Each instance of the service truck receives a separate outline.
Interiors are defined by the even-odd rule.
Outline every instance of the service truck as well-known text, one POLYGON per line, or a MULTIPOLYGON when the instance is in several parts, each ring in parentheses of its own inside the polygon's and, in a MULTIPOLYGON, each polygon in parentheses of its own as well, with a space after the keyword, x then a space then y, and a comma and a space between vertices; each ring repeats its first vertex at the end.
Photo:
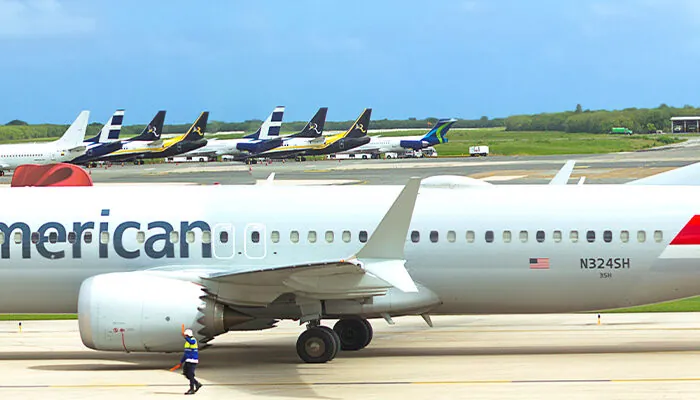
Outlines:
POLYGON ((488 156, 489 152, 489 147, 487 146, 482 145, 480 146, 470 146, 469 149, 469 153, 471 157, 488 156))
POLYGON ((629 135, 633 134, 633 131, 624 127, 613 127, 610 133, 613 134, 625 134, 629 135))

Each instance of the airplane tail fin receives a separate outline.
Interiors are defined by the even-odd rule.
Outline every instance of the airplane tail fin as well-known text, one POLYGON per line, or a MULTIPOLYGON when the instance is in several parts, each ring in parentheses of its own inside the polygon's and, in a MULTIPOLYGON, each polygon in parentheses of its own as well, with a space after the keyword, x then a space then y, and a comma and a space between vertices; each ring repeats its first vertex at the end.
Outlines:
POLYGON ((76 119, 66 131, 61 138, 54 143, 63 147, 70 148, 78 147, 83 145, 84 138, 87 128, 90 111, 82 111, 76 119))
POLYGON ((457 120, 455 119, 441 119, 437 121, 435 125, 421 140, 427 142, 431 145, 446 143, 448 142, 447 133, 451 127, 457 120))
POLYGON ((356 138, 366 136, 368 130, 372 109, 367 107, 363 112, 353 124, 346 132, 345 137, 356 138))
POLYGON ((280 132, 283 116, 285 110, 285 106, 277 106, 273 111, 261 125, 256 132, 250 135, 245 136, 245 138, 254 139, 267 139, 271 138, 278 137, 280 132))
POLYGON ((292 137, 313 138, 317 137, 322 136, 323 131, 326 119, 328 107, 321 107, 314 116, 306 125, 301 131, 291 136, 292 137))
POLYGON ((159 139, 163 130, 164 121, 166 113, 166 110, 161 110, 156 114, 152 120, 144 129, 139 135, 130 140, 143 141, 154 141, 159 139))
POLYGON ((209 112, 204 110, 197 119, 189 129, 183 136, 183 140, 188 141, 192 141, 202 139, 204 135, 207 125, 209 112))
POLYGON ((118 140, 121 130, 123 119, 124 114, 124 110, 120 109, 115 112, 112 116, 102 128, 100 132, 95 136, 89 139, 85 140, 85 142, 94 143, 105 143, 114 141, 118 140))

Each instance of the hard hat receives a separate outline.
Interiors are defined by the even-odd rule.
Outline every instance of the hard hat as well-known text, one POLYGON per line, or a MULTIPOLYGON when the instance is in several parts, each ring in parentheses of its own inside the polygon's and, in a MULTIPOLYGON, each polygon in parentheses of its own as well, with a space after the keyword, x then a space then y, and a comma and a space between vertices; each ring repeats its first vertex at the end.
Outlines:
POLYGON ((187 329, 184 331, 184 335, 190 337, 194 336, 193 335, 193 333, 191 329, 187 329))

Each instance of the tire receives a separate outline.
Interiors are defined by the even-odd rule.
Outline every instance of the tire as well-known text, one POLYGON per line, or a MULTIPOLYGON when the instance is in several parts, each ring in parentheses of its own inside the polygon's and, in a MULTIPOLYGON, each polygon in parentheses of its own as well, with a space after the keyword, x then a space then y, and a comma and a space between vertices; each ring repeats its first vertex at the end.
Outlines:
POLYGON ((324 329, 320 327, 315 327, 306 330, 298 338, 296 346, 297 353, 302 360, 307 363, 325 363, 332 360, 339 350, 333 334, 328 329, 324 329))
POLYGON ((333 338, 336 346, 336 350, 334 354, 332 355, 332 359, 334 359, 339 351, 341 350, 341 343, 340 338, 336 331, 335 331, 329 327, 320 325, 316 328, 320 329, 325 330, 329 332, 333 338))
POLYGON ((368 158, 367 155, 363 155, 362 158, 363 159, 367 159, 368 158))
POLYGON ((357 318, 340 319, 335 325, 333 329, 339 336, 341 344, 341 349, 345 351, 355 351, 360 350, 367 346, 371 340, 373 333, 369 324, 366 320, 357 318))

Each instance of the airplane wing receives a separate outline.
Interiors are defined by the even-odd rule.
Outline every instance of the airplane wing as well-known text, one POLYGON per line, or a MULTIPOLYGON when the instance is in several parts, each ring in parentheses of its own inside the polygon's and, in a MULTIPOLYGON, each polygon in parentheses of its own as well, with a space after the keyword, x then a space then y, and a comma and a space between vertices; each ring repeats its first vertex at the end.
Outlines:
POLYGON ((575 164, 575 160, 568 160, 565 164, 552 179, 549 183, 551 185, 566 185, 573 171, 575 164))
POLYGON ((626 184, 637 185, 700 185, 700 163, 694 163, 689 165, 664 172, 643 178, 628 182, 626 184))
POLYGON ((78 146, 68 149, 68 152, 82 152, 86 151, 87 147, 83 145, 79 145, 81 146, 78 146))
POLYGON ((289 265, 249 271, 216 273, 202 278, 202 283, 207 287, 207 291, 216 295, 218 300, 231 305, 248 306, 266 306, 283 294, 290 293, 309 299, 317 300, 340 299, 358 299, 381 295, 393 287, 405 292, 418 292, 417 286, 405 268, 404 246, 420 184, 420 178, 411 178, 366 243, 357 253, 346 259, 342 259, 298 265, 289 265))

